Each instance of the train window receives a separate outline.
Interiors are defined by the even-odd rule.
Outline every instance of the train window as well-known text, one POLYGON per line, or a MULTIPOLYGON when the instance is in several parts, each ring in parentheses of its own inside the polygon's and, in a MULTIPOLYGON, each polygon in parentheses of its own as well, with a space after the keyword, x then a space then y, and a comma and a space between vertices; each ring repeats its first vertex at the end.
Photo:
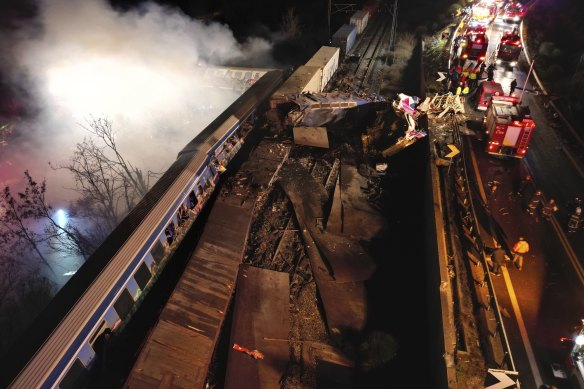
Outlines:
POLYGON ((198 204, 198 200, 197 199, 194 191, 191 191, 189 194, 189 208, 192 209, 198 204))
POLYGON ((104 321, 103 319, 98 328, 90 339, 89 342, 89 344, 93 346, 94 343, 96 338, 107 328, 105 319, 104 321))
POLYGON ((130 312, 131 309, 134 303, 132 296, 128 290, 128 289, 124 288, 121 295, 119 296, 114 305, 116 311, 121 319, 124 320, 130 312))
POLYGON ((136 272, 134 275, 134 278, 141 289, 144 290, 151 278, 151 274, 149 269, 148 268, 145 263, 141 263, 136 272))
POLYGON ((133 300, 136 301, 139 296, 141 292, 141 291, 135 279, 134 278, 130 278, 127 283, 126 286, 131 295, 133 300))
MULTIPOLYGON (((155 262, 158 264, 162 261, 165 255, 165 250, 163 245, 161 241, 160 240, 156 240, 150 252, 155 262)), ((165 241, 166 240, 166 236, 164 236, 165 241)))
POLYGON ((110 328, 115 328, 117 323, 119 319, 119 317, 114 309, 110 307, 106 312, 105 316, 104 317, 110 328))
POLYGON ((154 260, 151 253, 149 251, 144 258, 144 263, 149 267, 147 268, 152 269, 153 263, 154 265, 154 260))
POLYGON ((88 371, 78 357, 73 364, 69 369, 64 377, 59 384, 59 388, 63 389, 72 388, 79 388, 87 375, 88 371))

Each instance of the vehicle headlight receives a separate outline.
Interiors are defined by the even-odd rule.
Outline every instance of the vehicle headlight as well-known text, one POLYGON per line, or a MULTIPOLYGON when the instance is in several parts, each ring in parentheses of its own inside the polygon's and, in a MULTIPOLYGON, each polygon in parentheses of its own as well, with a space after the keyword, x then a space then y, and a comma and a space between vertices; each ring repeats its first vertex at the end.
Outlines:
POLYGON ((519 19, 519 16, 515 15, 517 16, 514 16, 514 20, 517 21, 519 21, 520 17, 519 19))
POLYGON ((499 59, 497 59, 496 62, 497 65, 501 64, 502 61, 499 59))
POLYGON ((511 67, 515 67, 517 64, 517 62, 515 61, 511 62, 510 65, 511 67))

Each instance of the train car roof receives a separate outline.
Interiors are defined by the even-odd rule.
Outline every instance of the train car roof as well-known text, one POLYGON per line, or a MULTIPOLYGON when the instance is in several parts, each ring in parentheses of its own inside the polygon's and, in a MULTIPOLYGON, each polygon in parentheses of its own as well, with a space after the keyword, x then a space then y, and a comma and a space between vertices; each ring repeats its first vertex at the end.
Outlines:
POLYGON ((286 72, 279 70, 271 70, 262 77, 210 124, 180 152, 176 160, 141 200, 109 235, 105 240, 59 291, 47 306, 9 349, 1 357, 2 374, 0 378, 0 387, 7 387, 33 357, 60 322, 80 299, 93 281, 107 266, 110 261, 145 218, 193 158, 201 157, 193 153, 198 151, 207 152, 211 147, 210 143, 218 136, 217 131, 230 116, 241 116, 244 110, 249 109, 245 102, 256 105, 269 97, 273 91, 283 80, 286 72))

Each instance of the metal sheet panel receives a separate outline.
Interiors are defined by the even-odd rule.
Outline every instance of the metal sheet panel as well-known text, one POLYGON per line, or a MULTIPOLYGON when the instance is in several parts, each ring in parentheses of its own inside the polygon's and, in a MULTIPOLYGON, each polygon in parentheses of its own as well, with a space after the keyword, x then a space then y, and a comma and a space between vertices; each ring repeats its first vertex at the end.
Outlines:
POLYGON ((327 131, 325 127, 294 127, 293 130, 294 140, 295 144, 317 147, 325 148, 329 149, 329 144, 327 131))

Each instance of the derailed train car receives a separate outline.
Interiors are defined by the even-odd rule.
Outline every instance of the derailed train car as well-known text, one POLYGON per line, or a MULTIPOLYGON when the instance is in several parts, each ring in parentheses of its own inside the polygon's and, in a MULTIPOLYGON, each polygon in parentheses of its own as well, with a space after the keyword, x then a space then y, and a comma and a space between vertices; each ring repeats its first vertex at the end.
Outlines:
POLYGON ((24 335, 6 355, 1 365, 0 386, 17 388, 52 387, 66 388, 79 387, 96 357, 96 343, 103 333, 121 330, 165 264, 181 236, 181 229, 187 228, 195 221, 200 210, 213 190, 219 173, 236 154, 246 135, 244 124, 283 82, 287 75, 285 71, 273 70, 265 74, 179 153, 177 159, 139 203, 59 292, 24 335))

